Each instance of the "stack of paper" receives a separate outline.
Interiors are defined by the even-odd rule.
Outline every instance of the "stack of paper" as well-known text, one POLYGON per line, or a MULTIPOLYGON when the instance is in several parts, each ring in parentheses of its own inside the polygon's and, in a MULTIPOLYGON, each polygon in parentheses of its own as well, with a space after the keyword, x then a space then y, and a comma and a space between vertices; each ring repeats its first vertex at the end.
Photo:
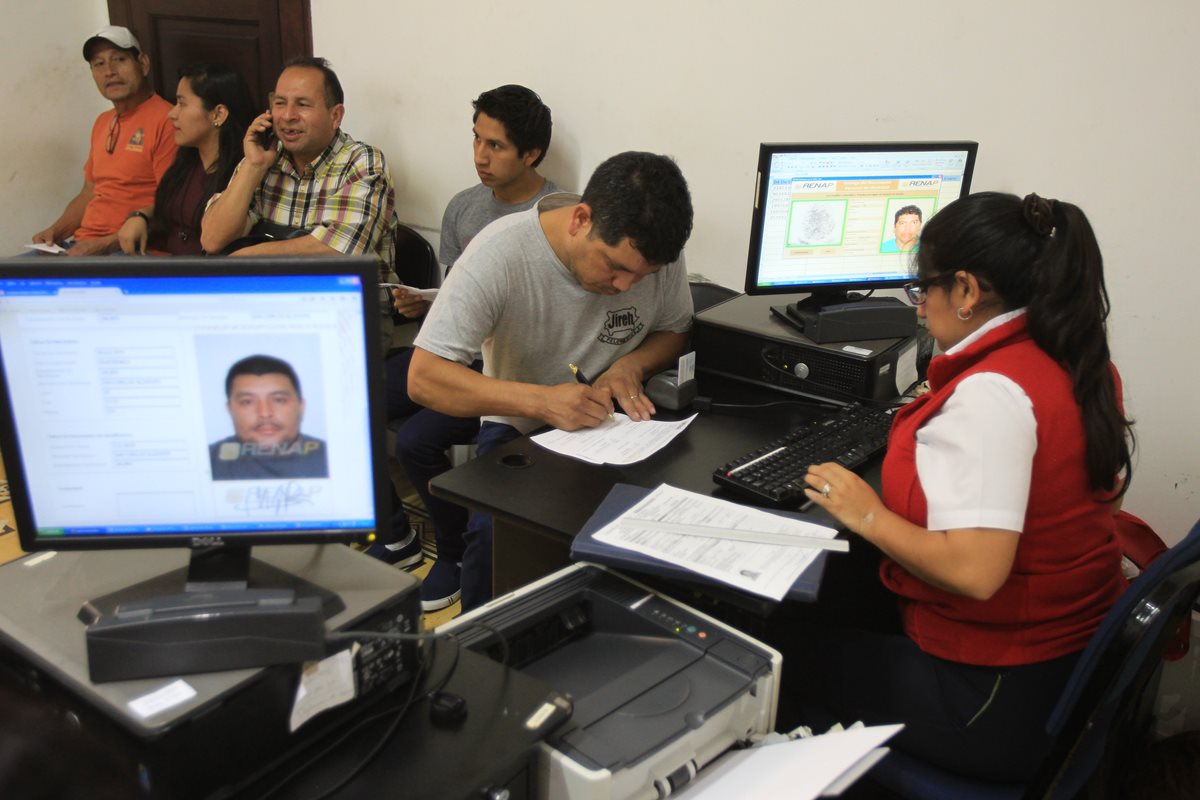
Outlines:
POLYGON ((880 746, 903 728, 902 724, 853 729, 737 751, 732 751, 701 771, 694 781, 673 797, 689 800, 726 800, 731 797, 740 800, 779 800, 806 800, 843 791, 888 752, 880 746))
POLYGON ((776 601, 781 600, 822 549, 847 550, 848 542, 835 539, 837 530, 669 486, 664 484, 612 522, 594 533, 592 539, 656 558, 776 601))

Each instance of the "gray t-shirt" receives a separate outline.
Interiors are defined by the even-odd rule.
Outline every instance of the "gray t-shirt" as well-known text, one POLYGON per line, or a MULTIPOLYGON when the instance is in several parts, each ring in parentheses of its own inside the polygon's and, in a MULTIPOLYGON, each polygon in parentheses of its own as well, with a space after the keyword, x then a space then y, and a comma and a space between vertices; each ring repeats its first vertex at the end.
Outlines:
POLYGON ((444 213, 440 231, 439 262, 446 267, 452 267, 472 239, 487 225, 504 216, 530 209, 544 196, 561 191, 551 180, 545 179, 541 188, 534 197, 519 203, 504 203, 497 200, 490 188, 482 184, 477 184, 456 194, 448 204, 444 213))
MULTIPOLYGON (((656 331, 687 332, 691 327, 692 306, 683 257, 620 294, 607 296, 586 291, 553 251, 540 225, 539 212, 580 202, 577 195, 561 193, 544 198, 537 207, 493 222, 473 240, 444 284, 414 344, 447 360, 469 365, 475 353, 482 349, 485 376, 551 386, 574 380, 567 364, 574 363, 588 376, 596 379, 617 359, 636 349, 647 336, 656 331)), ((525 433, 543 425, 543 421, 516 417, 483 416, 484 420, 503 422, 525 433)))

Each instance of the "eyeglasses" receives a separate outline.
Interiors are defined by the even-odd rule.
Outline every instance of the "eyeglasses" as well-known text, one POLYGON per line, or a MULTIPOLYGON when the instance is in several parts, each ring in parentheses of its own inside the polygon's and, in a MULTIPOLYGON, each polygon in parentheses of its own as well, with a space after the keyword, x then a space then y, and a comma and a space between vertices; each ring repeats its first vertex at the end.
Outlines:
POLYGON ((112 154, 116 147, 120 133, 119 113, 115 112, 109 127, 107 137, 105 148, 107 154, 112 154))
POLYGON ((910 303, 916 306, 926 303, 928 289, 936 285, 941 285, 954 278, 954 273, 944 273, 939 275, 905 284, 902 287, 910 303))

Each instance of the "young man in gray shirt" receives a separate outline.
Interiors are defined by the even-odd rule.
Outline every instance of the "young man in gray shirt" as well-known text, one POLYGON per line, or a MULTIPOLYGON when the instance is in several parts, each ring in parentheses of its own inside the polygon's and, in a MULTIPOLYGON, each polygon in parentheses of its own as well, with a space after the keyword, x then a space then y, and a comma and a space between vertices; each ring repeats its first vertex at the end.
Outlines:
MULTIPOLYGON (((559 189, 536 171, 550 145, 552 126, 551 111, 534 91, 522 86, 507 85, 485 92, 473 101, 473 161, 481 182, 454 195, 447 207, 442 222, 439 260, 448 269, 454 265, 470 241, 489 224, 499 218, 531 208, 542 197, 559 189)), ((421 587, 423 611, 436 611, 456 601, 460 593, 459 566, 464 552, 463 535, 468 519, 467 510, 430 495, 428 481, 450 468, 445 452, 451 445, 470 443, 479 431, 479 417, 454 418, 414 403, 407 393, 407 371, 413 350, 408 348, 392 353, 387 361, 388 419, 406 419, 397 432, 397 456, 428 510, 436 531, 438 558, 421 587)), ((429 303, 400 289, 394 291, 396 310, 407 317, 419 317, 428 311, 429 303)), ((391 560, 383 545, 372 552, 391 560)))
MULTIPOLYGON (((582 197, 560 194, 544 198, 534 209, 494 222, 469 245, 431 310, 416 341, 409 374, 409 390, 416 401, 449 415, 484 417, 477 444, 480 455, 545 423, 569 430, 602 425, 617 406, 635 420, 648 420, 656 409, 642 393, 643 380, 672 363, 684 350, 693 311, 681 252, 692 228, 692 206, 685 179, 671 158, 647 153, 627 152, 608 159, 592 175, 582 197), (576 382, 568 368, 570 362, 595 379, 591 386, 576 382), (482 375, 468 365, 480 350, 485 358, 482 375)), ((463 611, 479 606, 491 597, 491 520, 474 513, 468 527, 462 570, 463 611)))

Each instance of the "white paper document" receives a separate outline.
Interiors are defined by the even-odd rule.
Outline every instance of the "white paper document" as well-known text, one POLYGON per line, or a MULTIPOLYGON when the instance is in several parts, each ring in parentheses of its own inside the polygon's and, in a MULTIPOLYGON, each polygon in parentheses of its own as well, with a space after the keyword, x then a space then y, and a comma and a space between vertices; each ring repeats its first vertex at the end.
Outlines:
POLYGON ((320 712, 352 700, 356 694, 353 664, 354 654, 359 647, 356 642, 351 648, 342 649, 320 661, 305 663, 297 687, 289 722, 289 731, 294 732, 307 721, 320 712))
POLYGON ((594 534, 596 540, 663 560, 739 588, 777 601, 783 598, 799 576, 812 562, 820 550, 807 547, 753 543, 734 538, 682 535, 640 525, 639 521, 786 534, 832 540, 838 534, 835 529, 793 519, 663 484, 617 519, 594 534))
POLYGON ((821 796, 828 787, 839 784, 840 778, 902 729, 903 725, 887 725, 853 729, 731 752, 706 769, 677 795, 682 800, 726 800, 733 797, 742 800, 776 800, 780 798, 807 800, 821 796))
POLYGON ((194 698, 197 693, 193 687, 181 678, 128 702, 127 707, 140 718, 144 720, 162 712, 175 707, 194 698))
POLYGON ((545 448, 561 454, 598 464, 626 465, 644 460, 666 445, 695 419, 696 415, 675 422, 652 420, 636 422, 623 413, 615 413, 611 419, 594 428, 570 432, 555 430, 532 436, 532 441, 545 448))
POLYGON ((64 248, 56 244, 52 244, 37 243, 24 245, 25 249, 37 250, 49 254, 60 254, 66 252, 64 248))
POLYGON ((433 301, 439 292, 439 288, 421 288, 413 287, 400 283, 380 283, 381 288, 401 288, 411 295, 416 295, 425 300, 433 301))

